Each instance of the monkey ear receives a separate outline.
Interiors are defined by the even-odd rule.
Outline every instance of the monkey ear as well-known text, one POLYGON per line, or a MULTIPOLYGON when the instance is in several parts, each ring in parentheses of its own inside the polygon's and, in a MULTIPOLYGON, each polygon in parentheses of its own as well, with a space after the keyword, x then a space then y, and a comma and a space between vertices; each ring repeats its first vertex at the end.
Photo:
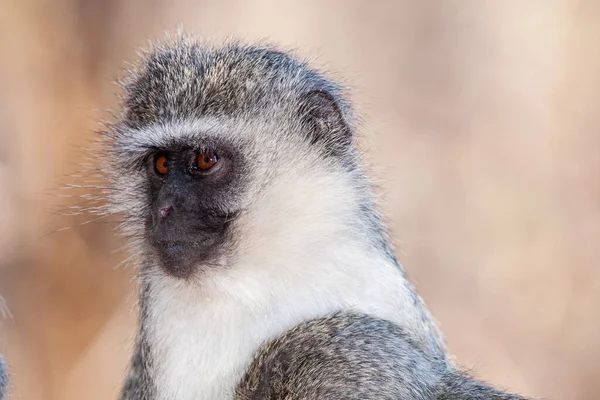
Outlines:
POLYGON ((353 143, 352 131, 345 119, 341 107, 332 94, 322 90, 312 90, 302 96, 300 110, 301 120, 304 126, 305 131, 311 144, 323 144, 330 154, 340 156, 347 152, 353 143))

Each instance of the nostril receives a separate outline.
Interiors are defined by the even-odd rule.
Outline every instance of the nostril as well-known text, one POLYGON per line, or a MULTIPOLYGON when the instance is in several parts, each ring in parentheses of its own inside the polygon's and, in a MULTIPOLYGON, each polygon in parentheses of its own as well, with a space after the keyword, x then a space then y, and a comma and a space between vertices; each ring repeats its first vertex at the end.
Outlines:
POLYGON ((165 217, 170 214, 173 209, 172 205, 167 207, 163 208, 159 210, 160 215, 163 217, 165 217))

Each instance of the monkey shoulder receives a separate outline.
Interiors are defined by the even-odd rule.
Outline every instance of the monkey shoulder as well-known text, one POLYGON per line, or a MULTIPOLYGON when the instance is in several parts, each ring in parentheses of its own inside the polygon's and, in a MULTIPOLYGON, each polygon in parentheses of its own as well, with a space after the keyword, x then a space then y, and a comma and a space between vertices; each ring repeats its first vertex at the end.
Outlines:
POLYGON ((275 340, 266 344, 259 350, 237 389, 236 400, 266 399, 327 399, 331 398, 356 399, 429 399, 446 371, 446 364, 441 356, 429 353, 420 348, 401 327, 391 322, 366 315, 350 313, 340 313, 328 317, 312 320, 299 325, 275 340))

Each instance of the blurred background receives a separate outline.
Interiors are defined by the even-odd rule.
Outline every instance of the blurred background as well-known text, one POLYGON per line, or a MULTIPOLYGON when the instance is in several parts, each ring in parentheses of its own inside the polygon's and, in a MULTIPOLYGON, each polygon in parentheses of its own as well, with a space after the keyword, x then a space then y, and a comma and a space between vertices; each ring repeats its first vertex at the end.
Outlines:
POLYGON ((459 362, 481 378, 533 397, 578 400, 600 398, 600 116, 600 1, 588 0, 325 1, 89 0, 0 0, 0 290, 14 318, 0 320, 0 350, 9 361, 13 380, 11 399, 38 400, 115 399, 128 361, 135 324, 134 270, 116 267, 126 257, 110 223, 62 215, 59 209, 77 200, 57 195, 60 187, 82 168, 81 146, 92 140, 103 110, 117 107, 115 78, 122 76, 125 61, 136 60, 136 49, 182 24, 188 31, 210 38, 266 39, 307 56, 354 88, 354 99, 366 122, 363 143, 383 190, 383 206, 395 236, 400 260, 440 323, 459 362))

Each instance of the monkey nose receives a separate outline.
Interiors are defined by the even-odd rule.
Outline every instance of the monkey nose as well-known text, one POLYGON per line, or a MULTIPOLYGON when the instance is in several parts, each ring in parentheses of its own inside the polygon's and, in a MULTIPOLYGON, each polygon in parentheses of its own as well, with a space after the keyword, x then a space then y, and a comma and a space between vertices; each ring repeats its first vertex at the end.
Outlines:
POLYGON ((161 208, 159 211, 159 212, 162 217, 166 217, 168 215, 172 212, 173 208, 172 206, 167 206, 169 207, 161 208))

